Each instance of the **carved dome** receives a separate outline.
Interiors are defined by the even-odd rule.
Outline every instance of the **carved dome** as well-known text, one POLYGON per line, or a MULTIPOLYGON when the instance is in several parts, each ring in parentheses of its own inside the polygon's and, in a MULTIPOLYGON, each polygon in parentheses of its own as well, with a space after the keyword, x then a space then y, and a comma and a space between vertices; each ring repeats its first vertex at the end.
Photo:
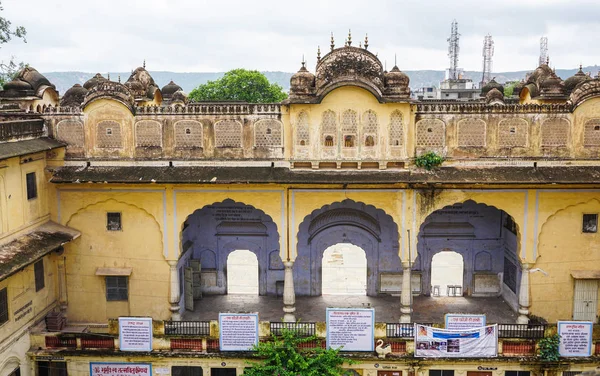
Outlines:
POLYGON ((359 48, 346 45, 346 46, 333 50, 327 54, 317 63, 316 72, 316 87, 317 95, 324 95, 336 88, 347 85, 352 85, 362 87, 371 92, 378 98, 382 98, 384 87, 384 78, 383 67, 380 60, 373 54, 364 48, 359 48))
POLYGON ((106 81, 101 82, 88 91, 82 104, 82 108, 86 107, 87 105, 96 100, 103 99, 112 99, 121 103, 127 107, 133 112, 133 108, 135 103, 134 97, 128 87, 120 83, 106 80, 106 81))
POLYGON ((46 88, 51 88, 55 91, 55 86, 44 76, 32 67, 26 67, 19 71, 15 78, 3 86, 2 97, 12 97, 16 98, 19 97, 36 96, 41 97, 46 88))
POLYGON ((172 94, 171 99, 171 103, 179 103, 183 104, 187 103, 188 97, 187 99, 187 95, 182 91, 184 90, 179 90, 172 94))
POLYGON ((395 65, 390 72, 384 73, 385 83, 385 92, 387 95, 402 96, 406 96, 410 95, 409 83, 410 81, 409 77, 404 73, 395 65))
POLYGON ((546 64, 542 64, 530 75, 527 81, 527 83, 534 83, 538 85, 539 86, 541 82, 542 81, 553 74, 553 72, 551 68, 546 64))
POLYGON ((299 71, 292 76, 290 80, 290 94, 294 95, 297 94, 309 94, 314 91, 315 81, 315 75, 308 71, 303 63, 299 71))
POLYGON ((107 79, 103 77, 100 73, 98 73, 84 83, 83 88, 87 89, 85 90, 89 90, 91 89, 97 85, 102 82, 108 81, 107 79))
POLYGON ((501 92, 498 88, 494 87, 487 92, 485 98, 487 104, 503 104, 504 102, 504 95, 502 90, 501 92))
POLYGON ((552 96, 556 97, 557 96, 564 96, 565 93, 564 88, 564 84, 562 80, 561 80, 553 71, 551 75, 543 79, 540 84, 540 94, 547 97, 552 96))
POLYGON ((182 88, 171 80, 170 82, 161 89, 161 91, 163 98, 168 99, 176 92, 184 89, 182 89, 182 88))
POLYGON ((154 99, 155 92, 158 88, 153 79, 147 70, 143 67, 139 67, 134 70, 129 78, 125 84, 131 91, 134 96, 136 100, 150 100, 154 99))
POLYGON ((83 87, 79 84, 75 84, 75 85, 67 90, 61 99, 60 105, 64 107, 76 107, 80 106, 83 102, 88 91, 88 90, 83 87))
POLYGON ((590 77, 582 71, 581 65, 578 71, 575 75, 574 75, 568 78, 564 81, 564 87, 567 92, 568 93, 572 92, 575 87, 582 82, 588 81, 592 78, 590 77))
POLYGON ((482 91, 481 96, 486 96, 492 89, 496 89, 502 93, 504 92, 504 86, 499 83, 494 80, 496 79, 492 79, 486 84, 482 87, 482 91))

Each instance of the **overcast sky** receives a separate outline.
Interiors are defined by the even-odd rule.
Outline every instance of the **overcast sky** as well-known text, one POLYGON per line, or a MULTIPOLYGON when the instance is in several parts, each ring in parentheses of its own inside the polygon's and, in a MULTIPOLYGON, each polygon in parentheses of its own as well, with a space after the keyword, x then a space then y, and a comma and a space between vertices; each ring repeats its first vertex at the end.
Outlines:
POLYGON ((600 0, 556 0, 448 1, 326 0, 266 1, 260 0, 218 1, 188 0, 58 0, 2 0, 2 16, 27 29, 27 44, 14 40, 0 48, 0 59, 5 61, 14 56, 43 72, 58 71, 79 71, 90 72, 129 71, 146 61, 147 69, 182 72, 217 72, 240 67, 265 71, 297 71, 304 53, 310 70, 314 71, 317 46, 328 52, 330 31, 334 33, 337 46, 342 46, 350 28, 354 45, 363 40, 366 32, 369 37, 369 48, 392 68, 395 53, 400 70, 443 69, 448 67, 447 40, 453 18, 459 22, 460 44, 459 66, 467 70, 481 70, 483 37, 489 32, 495 41, 494 71, 532 70, 537 66, 540 36, 547 36, 551 66, 562 68, 600 64, 600 0))

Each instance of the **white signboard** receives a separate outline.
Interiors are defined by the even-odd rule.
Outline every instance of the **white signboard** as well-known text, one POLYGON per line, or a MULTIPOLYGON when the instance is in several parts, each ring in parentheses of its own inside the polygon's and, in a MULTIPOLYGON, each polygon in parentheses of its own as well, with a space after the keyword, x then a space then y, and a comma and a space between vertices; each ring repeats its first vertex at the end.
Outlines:
POLYGON ((591 322, 577 321, 558 321, 558 333, 560 336, 559 352, 562 357, 586 357, 591 356, 592 344, 592 337, 593 323, 591 322))
POLYGON ((473 329, 457 330, 451 330, 435 328, 423 325, 415 324, 415 357, 497 357, 497 352, 498 336, 497 325, 487 326, 473 329))
POLYGON ((374 351, 374 322, 375 318, 374 309, 359 309, 327 308, 327 327, 326 342, 328 348, 337 348, 342 347, 340 351, 374 351))
POLYGON ((219 313, 220 344, 220 351, 247 351, 251 350, 253 346, 257 345, 259 340, 258 327, 258 313, 248 314, 224 313, 219 313))
POLYGON ((152 376, 152 368, 151 364, 143 363, 112 363, 90 362, 90 376, 152 376))
POLYGON ((119 320, 119 335, 120 351, 152 351, 152 341, 153 337, 152 326, 152 318, 120 317, 119 320))
POLYGON ((478 315, 468 314, 445 314, 445 328, 449 330, 459 330, 479 328, 486 326, 486 316, 483 314, 478 315))

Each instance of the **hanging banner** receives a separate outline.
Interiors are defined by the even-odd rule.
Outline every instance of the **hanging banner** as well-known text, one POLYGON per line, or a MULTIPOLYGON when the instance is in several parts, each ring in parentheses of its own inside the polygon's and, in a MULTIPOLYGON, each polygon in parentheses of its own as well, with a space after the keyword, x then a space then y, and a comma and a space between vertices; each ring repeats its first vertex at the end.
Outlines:
POLYGON ((153 338, 152 323, 152 318, 120 317, 119 318, 119 342, 121 351, 152 351, 152 342, 153 338))
POLYGON ((152 376, 152 368, 151 364, 143 363, 112 363, 94 362, 90 362, 90 376, 152 376))
POLYGON ((445 314, 445 328, 449 330, 459 330, 480 328, 486 326, 486 314, 445 314))
POLYGON ((415 324, 415 357, 497 357, 497 352, 498 336, 497 325, 494 325, 471 329, 459 330, 451 330, 435 328, 423 325, 415 324))
POLYGON ((220 351, 249 351, 259 342, 258 321, 258 313, 248 314, 226 313, 219 313, 220 351))
POLYGON ((558 334, 560 335, 559 352, 562 357, 586 357, 591 356, 592 346, 592 337, 593 323, 591 322, 577 321, 558 321, 558 334))
POLYGON ((326 325, 327 329, 326 338, 327 348, 341 348, 341 351, 374 351, 374 309, 332 308, 326 308, 326 325))

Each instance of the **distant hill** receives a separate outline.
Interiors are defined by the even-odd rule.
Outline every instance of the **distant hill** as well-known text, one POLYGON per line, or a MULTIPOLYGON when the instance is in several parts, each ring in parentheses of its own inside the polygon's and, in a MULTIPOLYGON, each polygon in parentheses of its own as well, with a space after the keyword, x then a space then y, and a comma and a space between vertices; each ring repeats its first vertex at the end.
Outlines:
MULTIPOLYGON (((223 76, 224 72, 207 73, 203 72, 185 72, 149 71, 155 81, 161 88, 172 80, 182 87, 187 94, 199 85, 211 80, 215 80, 223 76)), ((43 73, 57 88, 61 94, 76 83, 83 84, 96 73, 76 72, 48 72, 43 73)), ((410 85, 412 89, 430 86, 439 86, 440 81, 444 79, 444 71, 430 70, 418 70, 416 71, 404 71, 410 77, 410 85)), ((290 79, 293 73, 277 71, 273 72, 263 72, 270 82, 277 83, 287 91, 289 87, 290 79)), ((516 72, 500 72, 492 74, 499 83, 524 79, 528 71, 518 71, 516 72)), ((575 74, 578 69, 556 69, 557 75, 565 79, 575 74)), ((117 80, 119 75, 123 83, 130 77, 130 72, 110 72, 111 80, 117 80)), ((480 81, 482 73, 474 71, 464 71, 465 77, 472 79, 476 84, 480 81)), ((600 67, 595 65, 582 68, 586 72, 591 72, 594 77, 599 72, 600 67)))

